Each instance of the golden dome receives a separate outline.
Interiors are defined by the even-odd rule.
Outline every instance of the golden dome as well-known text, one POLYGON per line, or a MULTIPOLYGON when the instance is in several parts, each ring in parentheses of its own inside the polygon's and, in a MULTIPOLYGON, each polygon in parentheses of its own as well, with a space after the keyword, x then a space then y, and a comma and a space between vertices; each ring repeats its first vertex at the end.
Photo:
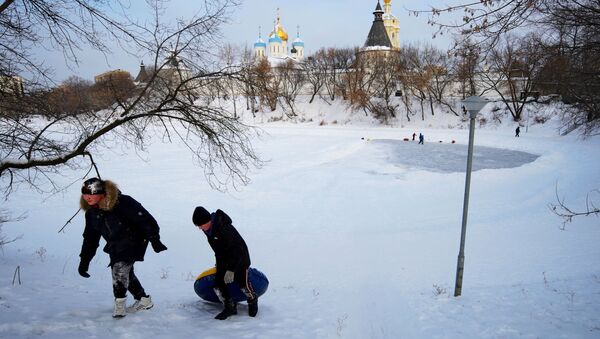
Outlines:
POLYGON ((278 9, 276 25, 275 30, 276 28, 278 36, 282 39, 282 40, 287 42, 288 40, 288 35, 281 24, 280 21, 279 9, 278 9))
MULTIPOLYGON (((275 29, 277 29, 277 36, 282 40, 287 42, 288 40, 288 35, 283 28, 279 27, 275 29)), ((275 35, 275 31, 272 31, 269 36, 271 38, 275 35)))
POLYGON ((288 41, 288 35, 283 28, 284 27, 279 26, 277 32, 278 36, 284 41, 288 41))
POLYGON ((391 0, 384 0, 385 5, 386 4, 390 4, 391 2, 391 0))
POLYGON ((286 31, 284 29, 280 22, 280 20, 279 7, 277 10, 277 14, 275 23, 274 32, 273 30, 269 36, 269 37, 273 37, 275 33, 276 32, 280 39, 286 42, 288 41, 288 35, 286 31))

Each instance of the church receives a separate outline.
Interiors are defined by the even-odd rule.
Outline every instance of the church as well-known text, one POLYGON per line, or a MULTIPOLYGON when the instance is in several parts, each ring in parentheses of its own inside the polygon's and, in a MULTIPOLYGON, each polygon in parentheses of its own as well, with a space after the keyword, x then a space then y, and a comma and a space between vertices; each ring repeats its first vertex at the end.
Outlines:
POLYGON ((254 44, 254 54, 256 58, 267 58, 271 64, 278 64, 286 61, 290 59, 297 61, 303 60, 305 56, 304 42, 300 39, 298 27, 297 36, 291 44, 291 50, 289 47, 289 37, 281 22, 281 19, 278 8, 276 18, 272 32, 268 36, 268 41, 266 42, 261 38, 260 26, 259 29, 259 38, 254 44))

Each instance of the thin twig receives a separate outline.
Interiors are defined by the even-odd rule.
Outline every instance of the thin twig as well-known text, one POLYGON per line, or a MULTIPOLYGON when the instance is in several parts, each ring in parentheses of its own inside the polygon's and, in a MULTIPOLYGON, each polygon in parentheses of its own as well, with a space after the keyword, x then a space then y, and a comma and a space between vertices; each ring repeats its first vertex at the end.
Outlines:
POLYGON ((560 199, 558 192, 558 188, 556 184, 555 192, 556 196, 557 204, 549 204, 550 210, 555 214, 563 219, 563 225, 561 229, 566 229, 566 224, 570 223, 574 217, 581 216, 586 216, 593 215, 600 216, 600 209, 595 205, 594 201, 590 200, 590 194, 595 192, 600 194, 600 190, 596 189, 589 192, 586 197, 586 211, 575 211, 569 207, 565 204, 564 199, 560 199))
POLYGON ((21 285, 20 270, 20 266, 17 266, 14 273, 13 278, 12 285, 14 286, 15 282, 16 281, 14 280, 18 278, 18 284, 21 285))
POLYGON ((98 169, 94 160, 92 154, 86 151, 86 152, 83 153, 88 156, 89 156, 91 163, 94 168, 96 172, 97 176, 98 179, 102 180, 98 169))
POLYGON ((70 218, 58 232, 59 233, 61 233, 68 224, 71 223, 71 222, 74 218, 81 210, 81 208, 79 208, 77 212, 70 218))

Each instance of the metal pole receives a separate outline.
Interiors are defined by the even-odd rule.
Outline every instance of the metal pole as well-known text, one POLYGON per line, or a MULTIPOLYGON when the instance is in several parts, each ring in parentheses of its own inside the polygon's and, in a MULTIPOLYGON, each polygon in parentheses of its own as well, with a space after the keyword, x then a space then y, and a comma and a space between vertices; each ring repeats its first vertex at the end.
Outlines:
POLYGON ((469 197, 472 162, 474 138, 475 120, 476 112, 470 112, 470 123, 469 138, 468 153, 466 173, 465 187, 463 209, 462 223, 460 247, 457 265, 456 280, 454 296, 460 296, 462 291, 462 282, 464 267, 464 251, 466 231, 468 210, 469 197))

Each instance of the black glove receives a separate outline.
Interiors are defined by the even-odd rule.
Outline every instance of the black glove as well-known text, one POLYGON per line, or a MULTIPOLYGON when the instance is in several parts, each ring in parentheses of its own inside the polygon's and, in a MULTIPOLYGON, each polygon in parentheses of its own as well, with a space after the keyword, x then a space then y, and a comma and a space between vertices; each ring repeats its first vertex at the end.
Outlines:
POLYGON ((78 268, 78 272, 82 277, 87 278, 91 277, 90 276, 87 272, 89 268, 89 262, 88 262, 81 260, 78 268))
POLYGON ((167 247, 158 239, 154 239, 156 240, 151 240, 151 244, 153 249, 156 253, 163 252, 161 251, 167 250, 167 247))

